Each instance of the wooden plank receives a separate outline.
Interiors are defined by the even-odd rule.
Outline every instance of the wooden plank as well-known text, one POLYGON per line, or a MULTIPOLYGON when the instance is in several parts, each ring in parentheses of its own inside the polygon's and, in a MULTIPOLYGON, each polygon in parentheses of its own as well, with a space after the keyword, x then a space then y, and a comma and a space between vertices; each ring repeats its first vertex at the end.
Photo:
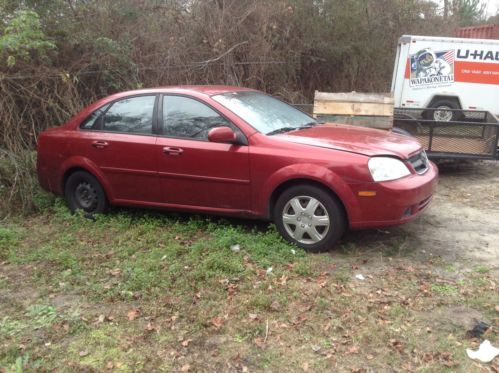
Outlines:
POLYGON ((350 102, 376 103, 393 105, 394 101, 392 95, 389 93, 383 93, 379 94, 371 93, 364 93, 350 92, 344 93, 346 92, 335 93, 315 91, 314 99, 321 101, 350 102))
POLYGON ((393 117, 393 103, 386 104, 363 102, 339 102, 319 100, 316 99, 314 103, 314 115, 329 114, 360 116, 384 116, 393 117))

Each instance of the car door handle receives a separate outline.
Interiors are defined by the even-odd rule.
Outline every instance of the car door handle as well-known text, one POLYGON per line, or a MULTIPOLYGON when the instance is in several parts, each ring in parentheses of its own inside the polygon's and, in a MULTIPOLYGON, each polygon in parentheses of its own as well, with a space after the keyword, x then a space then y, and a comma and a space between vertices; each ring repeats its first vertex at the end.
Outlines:
POLYGON ((162 152, 168 155, 180 155, 183 153, 183 149, 176 147, 164 147, 162 152))
POLYGON ((101 149, 106 147, 110 144, 108 142, 104 141, 93 141, 92 144, 92 146, 98 149, 101 149))

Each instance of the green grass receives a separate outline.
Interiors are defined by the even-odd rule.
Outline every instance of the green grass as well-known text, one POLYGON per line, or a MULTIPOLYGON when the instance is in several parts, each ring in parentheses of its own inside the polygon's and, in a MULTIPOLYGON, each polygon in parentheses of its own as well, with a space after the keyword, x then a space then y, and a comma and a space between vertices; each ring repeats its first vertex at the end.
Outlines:
POLYGON ((0 310, 0 371, 76 370, 159 371, 178 371, 187 366, 192 370, 221 371, 232 365, 239 370, 301 370, 306 362, 310 370, 330 371, 340 368, 347 371, 362 365, 381 372, 405 363, 409 352, 413 369, 439 371, 447 369, 439 357, 425 362, 422 354, 432 350, 450 355, 464 372, 472 366, 448 336, 451 328, 434 329, 431 334, 424 332, 428 321, 421 315, 431 315, 440 308, 466 304, 490 319, 495 316, 489 302, 494 292, 487 286, 493 274, 477 266, 457 282, 451 278, 442 283, 438 264, 427 265, 418 258, 405 237, 396 236, 356 242, 356 237, 330 253, 309 254, 283 241, 273 226, 255 222, 162 213, 140 210, 116 209, 91 221, 81 214, 71 215, 62 201, 58 200, 41 214, 21 219, 11 217, 0 229, 1 262, 0 275, 0 310), (365 281, 355 280, 360 264, 366 277, 365 281), (404 351, 395 349, 391 340, 401 341, 404 351), (233 244, 241 245, 239 253, 231 250, 233 244))
POLYGON ((454 286, 453 286, 446 284, 434 284, 430 287, 432 291, 438 294, 451 296, 459 294, 458 293, 458 289, 454 286))
POLYGON ((478 265, 473 268, 475 272, 483 274, 489 273, 490 272, 490 268, 486 266, 482 265, 478 265))

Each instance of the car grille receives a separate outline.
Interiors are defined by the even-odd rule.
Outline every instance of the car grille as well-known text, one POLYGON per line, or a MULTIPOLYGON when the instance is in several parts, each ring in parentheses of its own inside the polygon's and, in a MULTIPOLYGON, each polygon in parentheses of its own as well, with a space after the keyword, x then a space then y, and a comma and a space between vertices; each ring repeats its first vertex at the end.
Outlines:
POLYGON ((425 151, 424 150, 419 153, 409 158, 410 163, 414 169, 418 174, 423 174, 428 170, 429 166, 429 161, 425 151))

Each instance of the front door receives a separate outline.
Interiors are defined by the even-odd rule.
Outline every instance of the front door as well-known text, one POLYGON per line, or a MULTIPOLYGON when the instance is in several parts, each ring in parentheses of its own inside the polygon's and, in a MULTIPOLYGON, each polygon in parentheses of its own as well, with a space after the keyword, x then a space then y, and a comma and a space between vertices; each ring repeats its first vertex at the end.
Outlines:
POLYGON ((163 127, 163 135, 158 137, 156 151, 159 158, 158 164, 161 199, 165 204, 219 211, 243 211, 250 210, 250 191, 248 146, 208 142, 208 131, 212 128, 218 126, 228 126, 239 132, 239 129, 209 106, 195 99, 183 96, 164 95, 161 103, 162 109, 159 117, 163 127))

